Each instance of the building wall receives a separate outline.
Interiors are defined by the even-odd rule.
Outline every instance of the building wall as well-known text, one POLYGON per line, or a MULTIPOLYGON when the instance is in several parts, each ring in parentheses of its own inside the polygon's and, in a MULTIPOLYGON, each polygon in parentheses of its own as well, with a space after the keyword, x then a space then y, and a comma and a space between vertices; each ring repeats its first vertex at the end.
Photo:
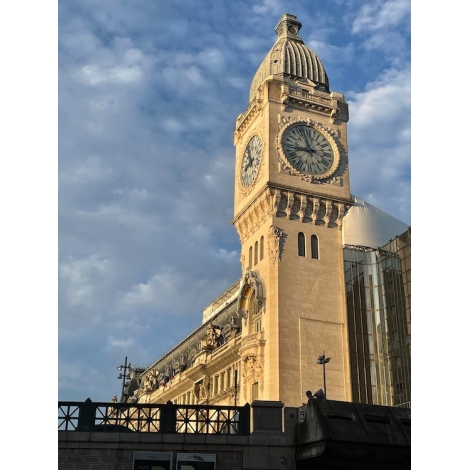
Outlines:
POLYGON ((349 340, 351 352, 351 376, 354 402, 388 405, 397 405, 411 402, 411 315, 410 311, 411 299, 411 231, 409 230, 377 250, 355 248, 345 249, 346 290, 349 327, 349 340))

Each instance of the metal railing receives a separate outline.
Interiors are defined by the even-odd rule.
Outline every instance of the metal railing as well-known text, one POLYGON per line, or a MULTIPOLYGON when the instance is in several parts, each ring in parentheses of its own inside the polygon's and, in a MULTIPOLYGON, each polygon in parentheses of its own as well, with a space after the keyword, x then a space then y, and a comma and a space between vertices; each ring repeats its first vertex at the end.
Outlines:
POLYGON ((227 434, 250 435, 250 405, 241 406, 195 405, 179 405, 169 402, 165 404, 107 403, 99 402, 93 403, 89 398, 84 402, 58 402, 58 431, 106 432, 153 432, 195 434, 227 434))

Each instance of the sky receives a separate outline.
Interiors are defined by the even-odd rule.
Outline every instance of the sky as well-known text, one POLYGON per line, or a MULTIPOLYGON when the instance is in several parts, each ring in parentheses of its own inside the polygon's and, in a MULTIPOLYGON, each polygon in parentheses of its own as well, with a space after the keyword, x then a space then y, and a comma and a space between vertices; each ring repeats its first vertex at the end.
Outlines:
POLYGON ((283 13, 293 13, 303 25, 299 36, 318 54, 328 73, 331 90, 344 93, 350 112, 348 128, 351 193, 410 225, 410 114, 410 2, 405 0, 375 1, 338 0, 325 2, 268 0, 260 1, 181 0, 167 1, 68 0, 58 4, 58 400, 108 401, 122 391, 117 369, 127 357, 131 365, 149 366, 201 324, 203 309, 241 276, 239 236, 230 221, 233 216, 234 158, 233 132, 236 117, 247 109, 250 84, 256 70, 276 40, 275 27, 283 13))

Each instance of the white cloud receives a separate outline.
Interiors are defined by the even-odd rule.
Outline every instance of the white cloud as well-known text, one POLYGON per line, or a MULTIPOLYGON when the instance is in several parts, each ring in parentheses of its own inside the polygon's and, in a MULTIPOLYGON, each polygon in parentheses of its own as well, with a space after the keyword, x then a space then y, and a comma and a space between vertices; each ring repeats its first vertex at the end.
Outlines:
POLYGON ((350 117, 349 128, 349 155, 352 189, 355 194, 409 224, 410 176, 410 69, 405 70, 389 70, 374 82, 368 84, 364 92, 349 94, 350 117))
MULTIPOLYGON (((388 123, 392 120, 401 120, 409 125, 409 117, 411 102, 410 77, 410 69, 398 70, 392 69, 383 74, 379 79, 374 82, 367 85, 365 92, 359 93, 349 92, 351 113, 354 119, 351 123, 355 129, 366 128, 370 130, 372 126, 380 126, 384 121, 388 123)), ((385 137, 393 134, 381 133, 381 137, 385 137)), ((369 137, 373 138, 373 134, 369 137)))
POLYGON ((220 70, 225 64, 225 58, 223 53, 221 50, 214 48, 208 48, 201 51, 198 55, 198 62, 201 66, 209 69, 210 70, 220 70))
POLYGON ((172 118, 167 118, 169 119, 164 120, 162 124, 163 129, 167 131, 172 134, 178 134, 182 132, 185 128, 185 127, 184 123, 176 119, 172 118))
POLYGON ((82 259, 72 259, 62 262, 59 267, 59 275, 62 282, 67 302, 70 306, 75 307, 80 306, 89 307, 93 305, 94 297, 99 289, 99 280, 108 277, 111 273, 112 266, 110 260, 106 259, 100 259, 97 255, 92 255, 82 259))
POLYGON ((261 2, 252 6, 252 9, 255 14, 263 15, 268 14, 272 15, 273 14, 280 14, 284 13, 285 7, 284 3, 279 0, 263 0, 261 2))
POLYGON ((410 0, 397 0, 383 1, 379 0, 363 5, 352 24, 352 32, 353 34, 372 31, 396 26, 409 16, 410 12, 410 0))
POLYGON ((139 82, 142 78, 143 74, 140 67, 114 67, 109 69, 105 69, 99 66, 93 65, 86 65, 80 69, 81 77, 89 84, 93 86, 109 83, 133 84, 139 82))
POLYGON ((124 351, 129 350, 131 350, 135 345, 135 340, 133 337, 122 339, 117 339, 111 336, 108 337, 107 347, 112 348, 110 349, 118 348, 124 351))

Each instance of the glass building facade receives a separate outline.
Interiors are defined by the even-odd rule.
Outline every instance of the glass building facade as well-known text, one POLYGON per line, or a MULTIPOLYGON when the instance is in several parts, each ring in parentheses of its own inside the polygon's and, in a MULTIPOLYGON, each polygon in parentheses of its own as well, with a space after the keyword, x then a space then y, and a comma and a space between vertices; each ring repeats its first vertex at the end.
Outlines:
POLYGON ((352 401, 356 402, 392 406, 410 406, 411 402, 411 229, 408 230, 378 249, 355 246, 347 246, 344 250, 347 307, 352 389, 352 401))

